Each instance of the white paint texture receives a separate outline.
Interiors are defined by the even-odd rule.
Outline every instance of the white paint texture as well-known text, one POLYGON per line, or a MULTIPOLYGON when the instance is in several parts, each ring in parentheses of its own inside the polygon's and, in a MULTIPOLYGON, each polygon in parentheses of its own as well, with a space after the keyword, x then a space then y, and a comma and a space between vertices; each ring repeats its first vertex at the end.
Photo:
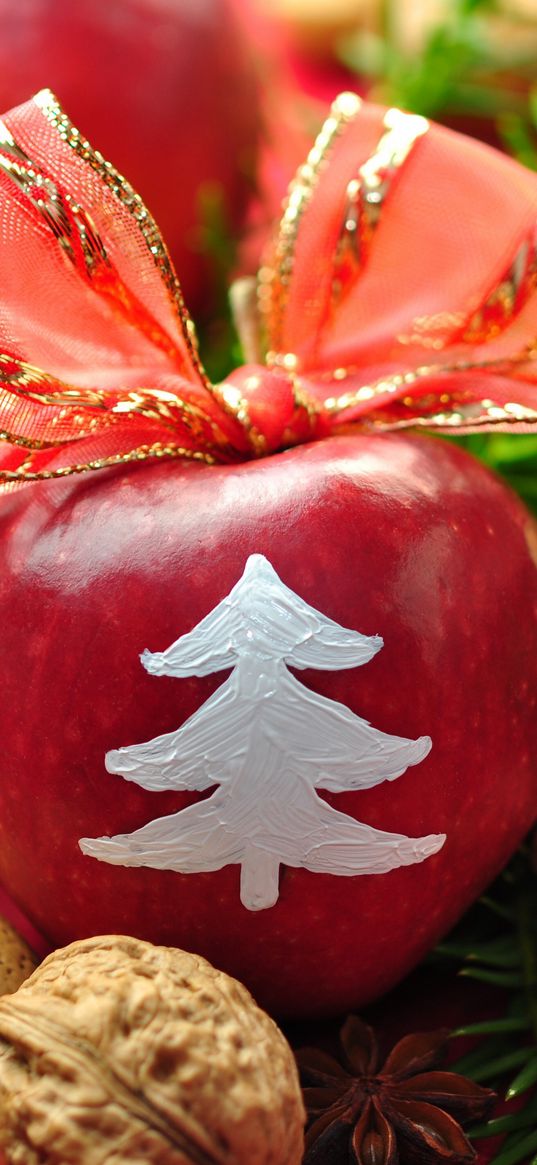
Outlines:
POLYGON ((105 767, 148 790, 205 790, 218 785, 213 795, 172 815, 156 819, 132 833, 79 841, 83 853, 113 864, 167 869, 188 873, 217 870, 229 864, 241 864, 241 900, 248 910, 271 907, 277 901, 280 864, 333 875, 381 874, 400 866, 422 861, 443 846, 445 834, 413 838, 374 829, 332 808, 314 791, 319 788, 336 792, 369 788, 399 776, 426 756, 432 746, 429 736, 411 740, 381 733, 341 704, 310 691, 288 671, 288 666, 332 671, 366 664, 383 645, 383 641, 342 627, 315 610, 283 584, 269 562, 257 553, 249 558, 242 578, 210 614, 162 653, 143 652, 142 663, 151 674, 184 677, 233 668, 230 676, 205 704, 176 731, 144 743, 108 752, 105 767))

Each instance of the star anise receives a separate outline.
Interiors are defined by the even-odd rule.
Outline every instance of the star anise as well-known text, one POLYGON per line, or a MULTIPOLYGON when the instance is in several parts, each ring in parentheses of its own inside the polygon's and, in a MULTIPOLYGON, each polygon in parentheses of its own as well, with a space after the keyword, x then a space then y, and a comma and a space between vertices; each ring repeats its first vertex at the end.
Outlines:
POLYGON ((305 1165, 438 1165, 442 1161, 454 1165, 464 1165, 475 1160, 476 1154, 460 1126, 481 1119, 494 1104, 495 1094, 458 1074, 438 1069, 446 1054, 448 1031, 408 1035, 398 1042, 381 1066, 377 1043, 372 1029, 355 1016, 349 1016, 340 1033, 342 1052, 341 1063, 325 1051, 307 1048, 297 1053, 309 1121, 306 1137, 305 1165))

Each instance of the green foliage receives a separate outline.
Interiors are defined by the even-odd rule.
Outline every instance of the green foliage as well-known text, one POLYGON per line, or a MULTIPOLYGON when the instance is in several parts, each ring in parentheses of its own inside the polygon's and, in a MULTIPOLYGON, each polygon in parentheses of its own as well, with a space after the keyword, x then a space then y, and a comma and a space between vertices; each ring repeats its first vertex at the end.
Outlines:
POLYGON ((534 869, 535 843, 523 846, 488 894, 480 899, 445 942, 438 946, 432 957, 434 962, 456 962, 461 964, 460 974, 503 989, 503 1015, 461 1027, 452 1033, 453 1037, 465 1036, 475 1038, 475 1046, 452 1066, 454 1070, 469 1076, 477 1082, 494 1088, 509 1102, 505 1113, 473 1128, 469 1135, 476 1141, 502 1135, 503 1141, 491 1165, 535 1165, 537 1157, 537 913, 535 906, 537 895, 537 877, 534 869))
POLYGON ((477 457, 507 480, 512 487, 533 511, 537 514, 537 436, 507 433, 474 435, 457 439, 457 443, 463 445, 477 457))
POLYGON ((505 147, 512 156, 532 170, 537 170, 537 143, 535 132, 537 127, 536 114, 533 95, 535 91, 531 91, 532 104, 527 113, 517 113, 504 110, 498 115, 497 124, 499 136, 505 147))
POLYGON ((236 243, 227 213, 222 189, 214 184, 207 184, 200 189, 198 196, 198 219, 200 224, 195 240, 196 248, 204 257, 207 269, 207 281, 213 301, 207 305, 206 317, 198 329, 202 362, 212 382, 217 384, 242 362, 242 353, 232 318, 228 295, 228 289, 236 259, 236 243))
POLYGON ((340 56, 357 73, 375 80, 374 96, 383 101, 438 120, 476 119, 490 122, 491 129, 514 157, 532 168, 537 168, 537 94, 532 82, 535 76, 535 57, 532 49, 513 48, 490 35, 490 17, 499 13, 516 28, 517 17, 510 14, 507 7, 492 0, 452 0, 445 19, 430 30, 418 53, 402 47, 398 30, 398 0, 385 0, 381 33, 376 35, 357 33, 341 42, 340 56))

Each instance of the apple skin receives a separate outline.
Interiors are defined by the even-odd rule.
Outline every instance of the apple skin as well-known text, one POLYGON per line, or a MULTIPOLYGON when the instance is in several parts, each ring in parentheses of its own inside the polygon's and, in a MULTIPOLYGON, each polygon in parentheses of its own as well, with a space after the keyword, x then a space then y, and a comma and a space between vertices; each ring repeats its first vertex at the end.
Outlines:
POLYGON ((45 86, 52 89, 79 130, 125 175, 147 204, 166 239, 190 307, 198 316, 207 311, 216 278, 222 275, 200 251, 203 191, 220 191, 228 230, 239 227, 250 196, 259 128, 257 80, 230 0, 19 0, 0 0, 0 110, 11 109, 45 86))
POLYGON ((537 585, 535 525, 518 498, 476 461, 454 445, 422 436, 341 435, 252 462, 217 468, 190 462, 148 464, 24 487, 2 498, 0 603, 3 697, 1 702, 0 879, 36 925, 58 946, 81 936, 110 932, 127 933, 196 951, 245 982, 263 1005, 279 1016, 333 1015, 361 1005, 384 992, 416 964, 500 869, 534 820, 537 801, 537 585), (126 832, 199 799, 196 793, 148 792, 104 770, 105 752, 174 730, 222 683, 226 673, 182 680, 149 676, 138 661, 142 649, 163 650, 202 619, 239 579, 249 553, 264 553, 285 583, 311 604, 345 626, 384 637, 384 647, 369 664, 349 671, 299 673, 308 686, 345 704, 383 731, 409 737, 432 736, 430 756, 396 780, 366 791, 323 796, 338 809, 378 828, 414 836, 446 832, 446 846, 426 862, 375 876, 340 877, 287 868, 281 870, 279 902, 254 914, 240 905, 238 866, 202 874, 115 867, 82 855, 77 839, 126 832))

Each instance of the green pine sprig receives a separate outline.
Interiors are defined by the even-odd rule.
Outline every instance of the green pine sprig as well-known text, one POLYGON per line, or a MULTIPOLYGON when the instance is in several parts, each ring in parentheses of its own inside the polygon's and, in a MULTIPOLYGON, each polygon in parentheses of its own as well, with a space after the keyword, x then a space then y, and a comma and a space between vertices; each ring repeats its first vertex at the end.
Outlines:
POLYGON ((206 306, 205 315, 197 329, 202 363, 212 383, 219 383, 235 368, 242 363, 242 351, 233 318, 228 293, 228 289, 237 260, 237 240, 233 230, 222 189, 217 184, 207 183, 198 190, 197 209, 198 226, 193 239, 193 248, 202 256, 205 263, 209 302, 206 306))
POLYGON ((537 436, 519 434, 491 433, 489 434, 477 434, 455 440, 490 468, 504 478, 532 511, 537 514, 537 436))
POLYGON ((488 1020, 467 1024, 453 1031, 452 1037, 473 1037, 475 1046, 452 1066, 454 1070, 498 1091, 508 1103, 508 1111, 473 1128, 468 1135, 476 1141, 500 1135, 504 1140, 491 1165, 537 1165, 537 909, 537 877, 534 867, 534 841, 522 847, 488 894, 482 897, 447 939, 437 947, 432 957, 435 962, 461 963, 459 975, 497 986, 504 994, 504 1014, 488 1020))
POLYGON ((511 154, 526 165, 537 169, 537 90, 535 86, 535 54, 532 46, 514 48, 490 36, 490 17, 499 14, 515 28, 520 18, 497 0, 452 0, 446 16, 427 33, 418 53, 401 45, 397 15, 402 9, 396 0, 384 0, 380 30, 375 34, 359 31, 342 39, 339 54, 344 63, 362 77, 368 77, 373 85, 371 96, 379 100, 440 121, 464 117, 489 121, 499 140, 511 154), (498 77, 516 79, 523 84, 497 84, 498 77))

